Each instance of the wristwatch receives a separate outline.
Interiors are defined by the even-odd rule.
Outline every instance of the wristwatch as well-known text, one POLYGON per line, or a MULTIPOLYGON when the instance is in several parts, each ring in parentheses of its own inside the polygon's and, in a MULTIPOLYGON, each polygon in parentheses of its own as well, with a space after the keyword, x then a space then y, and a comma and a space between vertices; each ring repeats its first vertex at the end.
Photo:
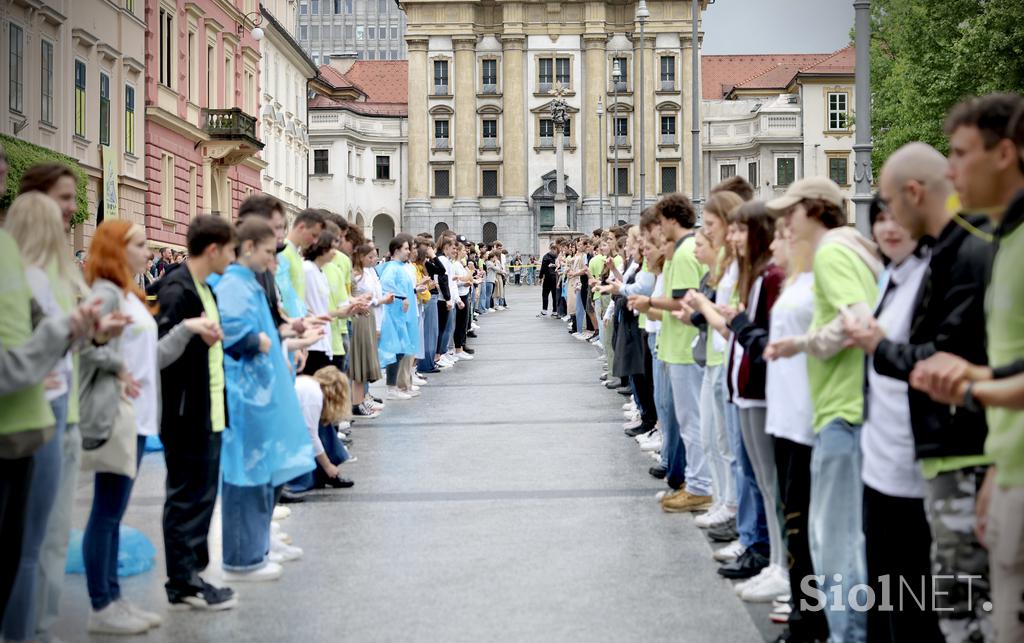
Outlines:
POLYGON ((974 382, 969 382, 963 394, 962 405, 968 412, 979 413, 984 411, 983 407, 975 397, 973 393, 974 382))

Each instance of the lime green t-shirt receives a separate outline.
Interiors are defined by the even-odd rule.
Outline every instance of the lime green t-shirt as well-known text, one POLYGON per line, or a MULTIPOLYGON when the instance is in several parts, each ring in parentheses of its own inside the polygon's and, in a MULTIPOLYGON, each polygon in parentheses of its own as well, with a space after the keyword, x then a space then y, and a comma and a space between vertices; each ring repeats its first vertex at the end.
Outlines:
POLYGON ((599 284, 600 276, 604 268, 607 261, 606 257, 602 255, 595 255, 589 262, 588 267, 590 278, 590 287, 592 299, 596 300, 601 297, 600 293, 595 289, 599 284))
MULTIPOLYGON (((871 304, 877 300, 878 290, 874 274, 854 251, 838 243, 828 243, 817 250, 813 263, 814 285, 814 311, 810 329, 815 330, 832 322, 839 314, 841 308, 858 303, 871 304)), ((807 355, 807 370, 814 410, 813 425, 816 433, 832 420, 841 419, 855 425, 863 423, 863 407, 864 357, 862 352, 853 348, 846 348, 826 360, 807 355)))
MULTIPOLYGON (((211 427, 214 432, 220 432, 224 430, 226 423, 224 393, 225 389, 224 356, 222 342, 218 340, 214 345, 210 346, 208 352, 208 359, 210 390, 211 416, 211 427)), ((212 293, 208 285, 197 280, 192 276, 207 318, 216 323, 220 323, 219 311, 212 293)))
MULTIPOLYGON (((1020 262, 1024 252, 1024 224, 1019 224, 1013 231, 999 239, 999 245, 986 294, 987 345, 989 365, 996 368, 1024 358, 1024 280, 1020 276, 1020 262)), ((997 467, 996 482, 1002 486, 1024 487, 1024 411, 1001 408, 988 408, 986 412, 988 431, 984 452, 992 458, 997 467)))
POLYGON ((941 473, 958 470, 970 467, 975 467, 987 465, 992 463, 992 458, 986 455, 970 455, 966 456, 955 456, 927 458, 921 460, 921 468, 922 476, 927 480, 933 479, 941 473))
MULTIPOLYGON (((351 280, 351 260, 343 253, 338 251, 330 262, 324 265, 322 270, 329 286, 329 305, 332 311, 349 300, 349 285, 351 280)), ((343 335, 347 334, 347 326, 346 319, 340 318, 331 320, 330 328, 332 353, 336 355, 345 355, 343 335)))
MULTIPOLYGON (((699 289, 701 279, 707 268, 697 260, 694 254, 695 242, 693 236, 689 235, 677 244, 676 249, 670 261, 666 263, 664 270, 664 296, 678 297, 686 289, 699 289)), ((659 359, 669 364, 694 364, 692 345, 699 335, 698 329, 675 318, 670 311, 663 311, 661 329, 658 335, 657 351, 659 359)))

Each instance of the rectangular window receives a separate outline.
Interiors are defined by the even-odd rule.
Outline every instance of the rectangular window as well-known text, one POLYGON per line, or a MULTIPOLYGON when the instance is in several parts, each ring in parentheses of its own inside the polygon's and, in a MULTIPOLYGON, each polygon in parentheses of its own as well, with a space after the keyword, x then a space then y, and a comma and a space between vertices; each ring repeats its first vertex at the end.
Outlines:
POLYGON ((554 206, 540 206, 539 221, 540 229, 543 231, 552 229, 554 225, 554 206))
POLYGON ((613 58, 612 78, 613 86, 616 91, 625 91, 627 87, 628 78, 627 59, 623 57, 613 58), (616 82, 615 71, 618 70, 618 78, 616 82))
POLYGON ((570 85, 570 58, 557 58, 555 61, 555 82, 560 84, 566 88, 570 85))
POLYGON ((720 180, 724 180, 728 178, 736 175, 736 166, 737 165, 733 164, 720 165, 720 180))
POLYGON ((333 14, 342 14, 342 0, 333 0, 333 14))
POLYGON ((391 26, 390 29, 391 34, 390 36, 392 40, 398 40, 399 36, 399 30, 398 26, 391 26))
POLYGON ((369 26, 367 29, 367 38, 370 40, 375 40, 377 37, 377 31, 375 26, 369 26))
POLYGON ((135 0, 125 0, 125 4, 124 5, 126 10, 131 13, 134 13, 135 5, 135 0))
POLYGON ((483 169, 481 177, 481 194, 485 197, 493 197, 498 196, 498 171, 495 169, 483 169))
POLYGON ((784 187, 788 186, 795 181, 795 158, 776 158, 776 187, 784 187))
POLYGON ((434 127, 435 146, 438 148, 444 149, 448 148, 449 134, 449 121, 445 119, 435 120, 434 127))
POLYGON ((319 175, 329 174, 329 150, 325 149, 316 149, 313 151, 314 163, 314 174, 319 175))
POLYGON ((660 60, 660 73, 661 89, 664 91, 670 91, 675 89, 675 56, 662 56, 660 60))
POLYGON ((435 60, 433 65, 434 69, 434 77, 435 95, 448 95, 449 76, 448 61, 444 60, 435 60))
POLYGON ((363 25, 356 25, 356 40, 362 42, 365 38, 365 31, 363 25))
POLYGON ((352 14, 353 12, 353 0, 345 0, 345 13, 348 14, 352 14))
POLYGON ((188 61, 187 65, 188 73, 187 85, 188 93, 188 100, 194 102, 198 99, 198 75, 196 67, 198 63, 197 56, 196 33, 190 30, 187 37, 187 49, 188 61))
POLYGON ((625 195, 629 193, 629 167, 619 167, 616 172, 616 180, 613 186, 614 191, 613 194, 621 195, 625 195))
POLYGON ((101 145, 110 145, 110 87, 109 76, 101 71, 99 79, 100 98, 99 115, 99 141, 101 145))
POLYGON ((318 25, 312 25, 310 29, 310 39, 315 42, 319 42, 320 38, 320 29, 318 25))
POLYGON ((351 41, 354 37, 354 26, 350 24, 345 26, 345 41, 351 41))
POLYGON ((172 87, 172 69, 174 38, 173 21, 173 14, 162 7, 159 11, 160 26, 159 61, 159 83, 167 87, 172 87))
POLYGON ((435 197, 450 197, 450 170, 446 169, 439 169, 434 171, 435 197))
POLYGON ((77 60, 75 62, 75 135, 85 138, 87 129, 86 124, 86 66, 83 61, 77 60))
POLYGON ((308 13, 308 4, 305 2, 301 2, 299 5, 299 15, 307 15, 308 13))
POLYGON ((299 36, 300 40, 308 40, 308 26, 304 25, 300 25, 299 30, 299 36))
POLYGON ((190 165, 189 170, 189 192, 188 215, 190 221, 194 219, 198 213, 198 169, 196 165, 190 165))
POLYGON ((748 162, 748 173, 747 177, 749 182, 756 188, 758 180, 758 166, 757 162, 748 162))
POLYGON ((549 91, 553 83, 554 74, 553 73, 553 58, 540 58, 538 61, 538 81, 541 91, 549 91))
POLYGON ((320 12, 320 5, 319 0, 311 0, 311 15, 318 15, 320 12))
POLYGON ((375 60, 376 58, 376 52, 371 50, 367 52, 367 60, 375 60))
POLYGON ((125 153, 134 155, 135 151, 135 91, 134 87, 125 85, 124 137, 125 153))
POLYGON ((376 156, 376 180, 390 180, 390 156, 376 156))
POLYGON ((224 76, 222 81, 224 88, 224 96, 223 107, 229 108, 234 106, 234 77, 233 60, 231 56, 225 57, 224 70, 224 76))
POLYGON ((487 138, 496 139, 497 137, 497 120, 493 119, 487 119, 482 121, 482 134, 484 139, 489 139, 487 138))
POLYGON ((661 166, 661 194, 669 194, 677 191, 677 167, 673 166, 661 166))
POLYGON ((212 108, 217 106, 214 89, 216 82, 214 77, 215 71, 214 65, 215 49, 214 44, 208 44, 207 51, 206 65, 207 77, 207 83, 206 94, 208 106, 212 108))
POLYGON ((828 93, 828 126, 830 130, 845 130, 849 128, 848 117, 848 93, 828 93))
POLYGON ((664 145, 674 145, 676 142, 676 116, 661 116, 661 143, 664 145))
POLYGON ((539 122, 539 127, 540 147, 554 147, 554 122, 550 119, 541 119, 539 122))
POLYGON ((10 41, 9 46, 9 110, 20 113, 24 110, 24 75, 24 36, 22 28, 12 23, 9 30, 10 41))
POLYGON ((175 164, 174 157, 168 154, 164 154, 162 161, 161 188, 161 214, 163 219, 170 221, 174 220, 175 215, 174 200, 175 168, 175 164))
POLYGON ((629 144, 628 117, 614 117, 614 137, 613 144, 619 146, 624 146, 629 144))
POLYGON ((378 0, 378 14, 385 14, 388 12, 389 4, 389 0, 378 0))
POLYGON ((829 157, 829 178, 840 186, 845 186, 849 184, 848 177, 848 159, 844 157, 829 157))
POLYGON ((53 82, 54 78, 53 55, 53 43, 42 39, 41 44, 41 120, 46 123, 53 124, 53 82))
POLYGON ((483 93, 496 93, 497 79, 497 60, 491 59, 486 59, 481 61, 482 79, 483 93))

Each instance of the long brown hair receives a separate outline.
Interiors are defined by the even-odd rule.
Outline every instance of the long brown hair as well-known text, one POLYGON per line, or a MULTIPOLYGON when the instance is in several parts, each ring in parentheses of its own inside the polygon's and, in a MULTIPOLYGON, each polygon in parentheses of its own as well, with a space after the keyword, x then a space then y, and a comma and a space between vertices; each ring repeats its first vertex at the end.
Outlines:
POLYGON ((55 185, 60 178, 69 177, 78 185, 78 177, 70 167, 62 163, 38 163, 25 171, 21 178, 19 189, 19 195, 35 191, 46 193, 55 185))
POLYGON ((771 261, 772 257, 770 246, 774 239, 775 227, 774 216, 768 211, 763 202, 752 201, 744 204, 730 216, 730 223, 746 226, 747 232, 747 242, 746 253, 738 258, 739 270, 738 283, 740 302, 747 302, 753 283, 771 261))
MULTIPOLYGON (((704 217, 713 216, 721 220, 724 228, 728 226, 730 215, 743 205, 743 200, 735 193, 731 191, 718 191, 711 194, 704 208, 704 217)), ((729 243, 722 243, 716 250, 724 247, 724 253, 719 258, 715 268, 710 275, 708 283, 711 287, 716 287, 727 269, 735 259, 732 247, 729 243)), ((717 240, 709 238, 713 245, 717 240)))

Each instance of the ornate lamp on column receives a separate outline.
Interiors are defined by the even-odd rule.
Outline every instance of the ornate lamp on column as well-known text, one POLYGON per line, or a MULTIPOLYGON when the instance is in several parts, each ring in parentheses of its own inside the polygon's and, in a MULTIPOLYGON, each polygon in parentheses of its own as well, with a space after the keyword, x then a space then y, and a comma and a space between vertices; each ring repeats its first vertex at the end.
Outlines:
POLYGON ((638 142, 639 152, 639 211, 642 212, 645 207, 645 177, 646 173, 645 162, 645 150, 646 146, 645 129, 646 112, 645 107, 645 59, 644 55, 645 43, 645 24, 650 16, 645 0, 639 0, 636 10, 636 19, 640 24, 640 48, 639 79, 639 138, 638 142))
POLYGON ((565 90, 559 84, 550 92, 554 96, 550 108, 554 130, 554 139, 556 158, 556 193, 554 197, 555 217, 554 230, 569 230, 568 213, 565 192, 564 167, 564 129, 567 123, 566 110, 566 103, 564 99, 565 90))
POLYGON ((863 234, 870 237, 869 210, 872 198, 871 191, 872 170, 871 163, 872 146, 871 129, 870 75, 870 39, 871 29, 869 0, 855 0, 853 4, 855 11, 855 103, 856 107, 855 142, 853 147, 855 154, 854 174, 855 192, 853 199, 855 206, 856 227, 863 234))
POLYGON ((620 190, 619 179, 619 162, 618 147, 619 135, 617 127, 618 121, 619 102, 618 95, 618 88, 621 77, 618 61, 616 59, 613 63, 612 81, 613 79, 613 91, 615 103, 613 121, 613 148, 614 152, 613 163, 613 222, 617 222, 619 215, 619 194, 620 190))

